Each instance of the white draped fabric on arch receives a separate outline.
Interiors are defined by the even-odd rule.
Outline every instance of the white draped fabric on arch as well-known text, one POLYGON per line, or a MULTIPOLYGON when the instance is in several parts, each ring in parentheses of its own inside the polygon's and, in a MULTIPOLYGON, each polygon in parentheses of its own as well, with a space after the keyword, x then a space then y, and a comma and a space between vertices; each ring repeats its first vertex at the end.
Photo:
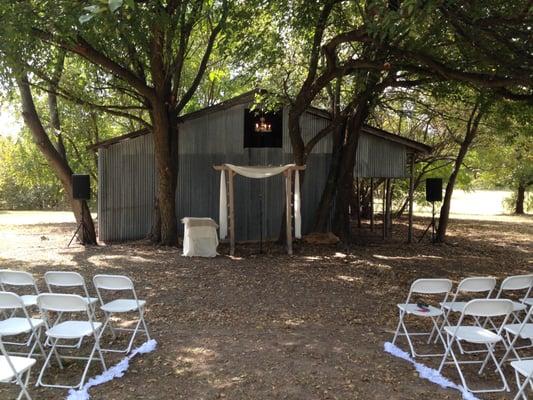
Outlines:
POLYGON ((235 240, 234 233, 234 219, 233 198, 234 194, 233 177, 236 174, 253 179, 265 179, 280 174, 285 174, 287 226, 287 245, 289 254, 292 254, 292 215, 294 215, 294 236, 301 239, 301 195, 300 188, 299 171, 305 169, 305 166, 298 166, 295 164, 289 164, 281 166, 239 166, 231 164, 224 164, 222 165, 213 167, 221 172, 220 181, 219 225, 220 227, 220 239, 225 239, 228 235, 228 207, 229 210, 231 253, 234 254, 234 244, 235 240), (294 193, 292 193, 292 187, 293 171, 294 173, 294 193), (227 173, 229 180, 229 194, 227 188, 227 173), (228 205, 228 196, 229 198, 229 208, 228 205))

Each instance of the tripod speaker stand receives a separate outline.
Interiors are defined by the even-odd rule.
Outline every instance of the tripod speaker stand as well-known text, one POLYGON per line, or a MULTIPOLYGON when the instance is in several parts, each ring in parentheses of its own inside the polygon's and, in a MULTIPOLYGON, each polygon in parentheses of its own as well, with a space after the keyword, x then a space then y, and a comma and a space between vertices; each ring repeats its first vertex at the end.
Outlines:
MULTIPOLYGON (((72 174, 72 182, 73 200, 90 200, 90 180, 89 175, 72 174)), ((76 236, 78 239, 83 245, 83 237, 89 236, 89 230, 85 224, 85 209, 82 205, 81 211, 82 213, 81 220, 68 244, 68 248, 76 236), (81 230, 82 237, 78 236, 81 230)))
POLYGON ((435 201, 442 201, 442 178, 427 178, 426 181, 426 201, 431 202, 432 206, 432 216, 431 221, 418 241, 420 243, 423 239, 431 227, 431 242, 435 244, 436 238, 436 234, 435 201))

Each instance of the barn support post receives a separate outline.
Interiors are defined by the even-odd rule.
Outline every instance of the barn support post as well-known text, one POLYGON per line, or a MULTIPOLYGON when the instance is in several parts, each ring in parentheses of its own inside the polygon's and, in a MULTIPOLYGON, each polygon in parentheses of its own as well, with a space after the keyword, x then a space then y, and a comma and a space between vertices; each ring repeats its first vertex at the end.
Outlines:
POLYGON ((382 196, 382 238, 385 239, 386 237, 386 187, 386 180, 383 181, 382 196))
POLYGON ((409 162, 409 170, 410 168, 409 175, 410 173, 409 180, 409 192, 408 197, 409 195, 408 201, 409 205, 408 218, 408 243, 412 243, 413 237, 413 203, 414 181, 414 154, 411 154, 409 162))
POLYGON ((360 200, 360 181, 358 177, 356 179, 356 194, 355 192, 356 198, 356 207, 357 223, 359 230, 361 227, 361 214, 360 209, 361 211, 360 200))
POLYGON ((234 198, 234 178, 235 172, 228 169, 229 191, 229 224, 230 246, 230 255, 234 256, 235 252, 235 221, 234 198))
POLYGON ((285 173, 286 211, 286 231, 287 251, 289 255, 293 255, 292 240, 292 209, 291 205, 292 193, 292 176, 293 170, 289 168, 285 173))
POLYGON ((370 228, 372 232, 374 229, 374 182, 373 178, 370 178, 370 228))
POLYGON ((386 190, 387 195, 386 199, 387 203, 386 209, 387 209, 386 217, 387 225, 387 237, 392 237, 392 179, 388 178, 390 179, 387 179, 387 192, 386 190))

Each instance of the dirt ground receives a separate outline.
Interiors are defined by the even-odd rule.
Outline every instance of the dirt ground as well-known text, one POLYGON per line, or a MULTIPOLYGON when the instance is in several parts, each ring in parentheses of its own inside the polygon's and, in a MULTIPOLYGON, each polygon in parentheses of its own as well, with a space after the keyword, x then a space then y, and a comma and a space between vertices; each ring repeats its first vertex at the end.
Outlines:
MULTIPOLYGON (((89 281, 97 273, 127 274, 135 281, 139 295, 148 301, 146 318, 154 338, 160 343, 156 352, 135 358, 125 376, 89 391, 93 399, 425 399, 460 399, 459 392, 442 389, 420 378, 410 364, 384 353, 383 344, 391 339, 397 322, 396 303, 403 301, 411 281, 421 277, 450 277, 456 282, 465 276, 492 275, 499 277, 533 272, 532 251, 533 218, 452 221, 448 245, 432 245, 426 240, 419 244, 405 245, 405 224, 395 225, 395 238, 384 242, 364 231, 350 247, 295 245, 295 256, 286 256, 281 247, 270 243, 260 256, 257 244, 238 245, 236 257, 227 257, 228 247, 220 246, 221 255, 215 259, 191 259, 180 256, 180 249, 156 248, 142 242, 94 247, 66 246, 74 226, 66 222, 28 224, 27 220, 0 219, 0 268, 30 270, 38 279, 40 288, 44 290, 43 273, 50 270, 76 270, 89 281)), ((66 390, 31 388, 34 399, 61 399, 66 397, 66 390)), ((72 377, 81 372, 79 365, 70 364, 63 373, 56 366, 49 372, 72 377)), ((10 385, 0 385, 0 399, 15 398, 16 390, 10 385)), ((455 382, 460 382, 452 366, 446 368, 444 374, 455 382)), ((420 235, 428 220, 416 219, 416 236, 420 235)), ((42 363, 40 359, 31 374, 33 384, 42 363)), ((487 399, 511 399, 511 395, 483 396, 487 399)), ((439 364, 436 359, 420 360, 433 368, 439 364)), ((510 387, 516 388, 510 369, 506 366, 510 387)), ((120 357, 108 357, 108 364, 114 364, 120 357)), ((95 365, 89 375, 98 374, 100 370, 95 365)), ((407 349, 406 342, 400 341, 400 347, 407 349)))

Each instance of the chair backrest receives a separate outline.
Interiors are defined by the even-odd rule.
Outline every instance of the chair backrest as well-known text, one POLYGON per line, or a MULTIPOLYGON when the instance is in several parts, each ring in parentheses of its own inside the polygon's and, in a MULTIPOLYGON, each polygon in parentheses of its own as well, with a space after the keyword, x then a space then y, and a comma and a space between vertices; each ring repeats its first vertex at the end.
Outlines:
POLYGON ((529 289, 533 284, 533 274, 526 275, 521 275, 511 276, 505 279, 502 283, 500 287, 500 292, 508 290, 512 291, 513 290, 520 290, 529 289))
POLYGON ((0 309, 4 310, 7 309, 17 309, 24 308, 24 304, 22 299, 16 294, 12 292, 2 291, 0 291, 0 309))
POLYGON ((129 277, 121 275, 107 275, 102 274, 93 276, 93 283, 96 289, 97 294, 102 306, 105 302, 100 291, 101 289, 111 291, 124 291, 128 290, 132 292, 134 300, 137 302, 137 306, 139 306, 137 295, 132 281, 129 277))
POLYGON ((93 283, 96 289, 113 290, 134 290, 134 285, 132 281, 129 277, 121 275, 105 275, 102 274, 93 276, 93 283))
POLYGON ((79 295, 71 294, 44 293, 37 296, 37 305, 42 311, 63 312, 87 312, 90 316, 90 310, 87 301, 79 295))
POLYGON ((82 287, 84 294, 88 299, 90 297, 85 281, 81 274, 71 271, 50 271, 45 273, 44 277, 50 293, 54 292, 53 291, 52 287, 82 287))
POLYGON ((496 285, 496 277, 469 277, 464 279, 459 283, 457 288, 457 292, 465 292, 474 293, 485 292, 489 292, 488 296, 489 298, 490 294, 494 289, 496 285))
POLYGON ((448 293, 451 289, 453 284, 451 280, 447 279, 418 279, 412 283, 410 291, 411 293, 428 294, 439 294, 448 293))
POLYGON ((31 287, 33 293, 39 294, 39 290, 37 286, 36 282, 32 274, 24 271, 8 270, 0 270, 0 289, 4 291, 8 291, 7 286, 18 286, 26 288, 31 287))
POLYGON ((85 282, 83 278, 80 274, 76 272, 66 271, 49 271, 44 274, 45 280, 48 286, 70 287, 81 286, 85 286, 85 282))
POLYGON ((33 277, 30 273, 24 271, 6 270, 0 270, 0 282, 5 285, 20 286, 35 286, 35 281, 33 277))
POLYGON ((467 316, 480 317, 496 317, 503 316, 507 317, 514 309, 512 301, 507 299, 474 299, 467 303, 464 308, 463 315, 467 316))

